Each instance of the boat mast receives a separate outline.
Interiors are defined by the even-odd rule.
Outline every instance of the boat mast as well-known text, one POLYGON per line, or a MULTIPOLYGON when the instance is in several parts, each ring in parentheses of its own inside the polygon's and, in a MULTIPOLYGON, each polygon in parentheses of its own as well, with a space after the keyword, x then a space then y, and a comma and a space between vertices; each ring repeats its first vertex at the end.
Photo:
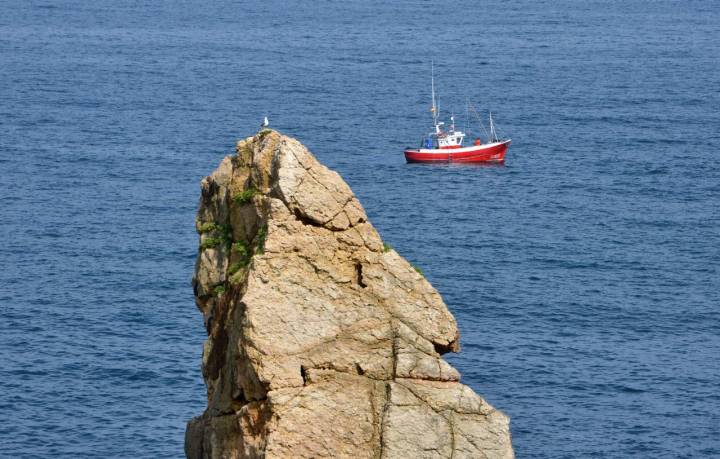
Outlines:
POLYGON ((434 61, 431 61, 431 77, 432 99, 432 106, 431 111, 433 115, 433 124, 437 132, 439 132, 438 125, 438 110, 436 100, 435 88, 434 83, 434 61))

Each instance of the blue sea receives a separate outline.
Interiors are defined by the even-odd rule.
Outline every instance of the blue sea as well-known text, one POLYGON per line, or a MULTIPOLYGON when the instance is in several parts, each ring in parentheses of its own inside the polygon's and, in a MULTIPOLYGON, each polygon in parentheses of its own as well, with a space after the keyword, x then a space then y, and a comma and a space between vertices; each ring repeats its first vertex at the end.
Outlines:
POLYGON ((706 0, 472 1, 263 2, 2 0, 0 14, 0 456, 10 458, 182 458, 185 422, 206 407, 200 367, 204 327, 189 286, 198 242, 193 226, 201 178, 213 170, 238 139, 254 134, 265 114, 274 128, 298 138, 351 185, 384 239, 423 271, 445 299, 461 327, 461 353, 447 357, 463 374, 463 381, 512 418, 513 445, 519 458, 649 457, 720 457, 720 5, 706 0), (430 128, 430 69, 433 60, 442 116, 454 113, 463 127, 467 99, 514 140, 503 167, 406 165, 401 151, 430 128))

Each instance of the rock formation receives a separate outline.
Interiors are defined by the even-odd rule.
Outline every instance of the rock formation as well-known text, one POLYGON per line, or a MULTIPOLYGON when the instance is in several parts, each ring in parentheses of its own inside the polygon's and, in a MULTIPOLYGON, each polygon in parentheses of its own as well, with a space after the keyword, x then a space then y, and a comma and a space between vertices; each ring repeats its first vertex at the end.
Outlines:
POLYGON ((208 335, 203 354, 203 375, 207 385, 208 405, 204 414, 188 422, 185 445, 187 458, 322 457, 374 458, 415 458, 434 457, 513 458, 508 418, 459 381, 459 373, 439 356, 443 353, 458 350, 457 324, 436 290, 410 264, 382 241, 353 193, 339 175, 323 166, 296 140, 267 129, 237 143, 237 155, 225 157, 218 169, 201 182, 202 195, 197 219, 200 247, 193 283, 197 305, 203 314, 208 335))

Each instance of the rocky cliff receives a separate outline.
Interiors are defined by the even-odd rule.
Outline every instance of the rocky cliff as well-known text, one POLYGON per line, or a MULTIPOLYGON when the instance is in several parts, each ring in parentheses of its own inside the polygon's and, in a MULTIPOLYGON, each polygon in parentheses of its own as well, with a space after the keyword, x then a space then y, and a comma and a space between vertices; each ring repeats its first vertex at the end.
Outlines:
POLYGON ((459 373, 439 356, 445 352, 458 350, 457 324, 438 293, 406 260, 382 242, 353 193, 339 175, 320 164, 298 141, 267 129, 255 136, 238 142, 236 155, 226 157, 217 170, 201 182, 202 195, 197 218, 200 246, 193 285, 197 304, 202 311, 208 335, 203 354, 203 373, 207 386, 208 405, 204 414, 188 422, 185 445, 187 458, 322 457, 380 458, 464 457, 513 458, 507 417, 459 382, 459 373))

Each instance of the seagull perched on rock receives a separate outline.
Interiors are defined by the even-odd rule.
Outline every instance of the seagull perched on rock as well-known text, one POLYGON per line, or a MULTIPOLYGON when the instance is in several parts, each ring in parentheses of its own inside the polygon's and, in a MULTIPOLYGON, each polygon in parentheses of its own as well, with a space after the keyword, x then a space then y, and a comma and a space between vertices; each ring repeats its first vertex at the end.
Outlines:
POLYGON ((267 116, 265 116, 262 123, 261 122, 261 127, 265 127, 269 126, 269 121, 267 116))

